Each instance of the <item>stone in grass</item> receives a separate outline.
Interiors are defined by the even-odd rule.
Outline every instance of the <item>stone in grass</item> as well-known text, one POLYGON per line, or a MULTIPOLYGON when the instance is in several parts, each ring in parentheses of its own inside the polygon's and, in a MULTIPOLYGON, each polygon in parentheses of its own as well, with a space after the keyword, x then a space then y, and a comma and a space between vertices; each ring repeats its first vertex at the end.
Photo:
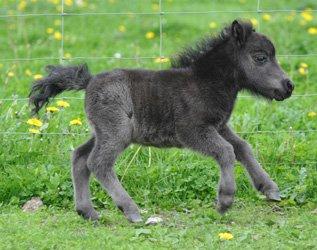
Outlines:
POLYGON ((22 210, 25 212, 34 212, 38 210, 42 205, 43 207, 43 203, 42 200, 38 197, 32 197, 34 198, 30 198, 32 199, 28 201, 23 205, 22 210))
POLYGON ((145 223, 145 225, 155 225, 159 223, 162 223, 163 221, 164 220, 160 217, 154 216, 150 216, 152 217, 149 217, 145 223))

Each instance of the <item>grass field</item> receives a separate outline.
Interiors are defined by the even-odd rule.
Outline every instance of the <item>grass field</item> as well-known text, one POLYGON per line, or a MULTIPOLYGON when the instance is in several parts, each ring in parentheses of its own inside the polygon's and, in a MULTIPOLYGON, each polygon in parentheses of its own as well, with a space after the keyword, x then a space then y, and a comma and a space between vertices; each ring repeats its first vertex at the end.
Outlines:
MULTIPOLYGON (((29 0, 25 1, 1 0, 0 5, 0 214, 0 249, 80 248, 84 249, 109 247, 118 248, 209 248, 311 249, 317 249, 316 231, 317 181, 317 14, 317 4, 315 0, 296 1, 250 0, 203 0, 199 1, 181 0, 162 0, 161 6, 154 0, 94 0, 73 1, 65 0, 64 13, 74 13, 61 18, 61 1, 29 0), (116 165, 117 172, 125 187, 141 208, 149 211, 143 217, 159 213, 164 219, 164 224, 156 227, 134 226, 127 223, 95 180, 91 184, 94 203, 103 214, 102 220, 97 226, 84 221, 73 212, 73 193, 70 174, 70 155, 72 150, 89 138, 89 129, 83 110, 83 93, 66 93, 59 97, 68 102, 71 106, 52 113, 42 112, 38 118, 43 122, 39 134, 30 134, 27 121, 31 116, 26 98, 31 84, 35 78, 45 74, 45 65, 60 63, 62 56, 65 64, 87 63, 93 73, 120 67, 161 69, 169 67, 169 62, 157 62, 160 55, 169 58, 183 47, 191 44, 206 35, 216 33, 235 18, 250 18, 257 29, 271 37, 276 47, 280 63, 296 84, 294 96, 286 101, 268 103, 251 97, 246 93, 241 93, 231 120, 232 125, 253 147, 259 161, 280 187, 283 198, 280 204, 267 204, 252 188, 242 167, 237 165, 235 172, 238 187, 236 204, 226 216, 220 217, 213 208, 219 174, 218 168, 213 160, 186 150, 171 149, 163 150, 133 145, 122 154, 116 165), (21 212, 20 207, 33 196, 41 197, 46 207, 39 212, 31 215, 21 212), (230 232, 235 236, 232 240, 224 242, 218 239, 219 232, 230 232), (70 120, 81 119, 82 125, 70 125, 70 120), (32 13, 45 13, 45 15, 28 15, 32 13), (163 27, 160 40, 160 22, 163 27), (91 13, 113 13, 95 15, 91 13), (164 14, 159 16, 160 8, 164 14)), ((57 107, 56 101, 52 101, 51 106, 57 107)))

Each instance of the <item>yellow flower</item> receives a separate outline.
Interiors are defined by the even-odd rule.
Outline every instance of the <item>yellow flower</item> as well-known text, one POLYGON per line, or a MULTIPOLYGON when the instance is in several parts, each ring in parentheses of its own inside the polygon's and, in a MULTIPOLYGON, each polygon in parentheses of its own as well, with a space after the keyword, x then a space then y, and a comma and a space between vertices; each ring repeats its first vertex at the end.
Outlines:
POLYGON ((307 69, 308 67, 308 65, 306 63, 302 62, 300 63, 300 67, 307 69))
POLYGON ((152 5, 152 10, 155 11, 159 11, 160 7, 159 8, 159 4, 155 3, 153 4, 152 5))
POLYGON ((79 118, 71 120, 69 124, 72 125, 82 125, 82 123, 80 119, 81 118, 79 118))
POLYGON ((58 101, 57 102, 57 106, 59 107, 66 108, 70 106, 71 105, 67 102, 62 100, 58 101))
POLYGON ((32 76, 32 72, 28 69, 25 70, 25 75, 28 76, 32 76))
POLYGON ((40 130, 32 128, 30 128, 29 131, 30 133, 35 134, 40 134, 40 130))
POLYGON ((317 35, 317 28, 313 27, 312 27, 308 29, 307 32, 312 35, 317 35))
POLYGON ((10 71, 7 73, 8 77, 14 77, 15 73, 14 75, 14 72, 10 71))
POLYGON ((219 233, 218 235, 221 240, 230 240, 234 238, 234 236, 230 233, 224 232, 226 233, 219 233))
POLYGON ((271 15, 267 14, 263 14, 262 17, 263 20, 266 21, 270 21, 271 19, 271 15))
POLYGON ((54 31, 54 29, 49 27, 49 28, 46 29, 46 33, 48 34, 52 34, 54 31))
POLYGON ((61 24, 61 20, 60 19, 56 19, 55 21, 54 19, 54 25, 56 26, 60 26, 61 24))
POLYGON ((71 54, 68 52, 64 54, 64 58, 69 59, 71 58, 71 54))
POLYGON ((147 40, 148 39, 153 39, 155 37, 155 33, 151 31, 150 31, 148 32, 147 32, 145 36, 147 40))
POLYGON ((215 22, 210 22, 209 24, 209 28, 213 29, 217 28, 217 23, 215 22))
POLYGON ((312 118, 316 116, 317 114, 316 112, 312 111, 310 112, 306 115, 310 118, 312 118))
POLYGON ((312 17, 311 11, 307 10, 306 10, 302 12, 301 15, 304 20, 308 22, 312 21, 313 19, 313 15, 312 17))
POLYGON ((27 124, 32 125, 37 127, 41 127, 43 125, 42 121, 38 120, 40 119, 34 118, 30 118, 32 119, 28 119, 27 124))
POLYGON ((65 0, 65 5, 70 6, 74 5, 73 4, 73 0, 65 0))
POLYGON ((58 5, 59 4, 61 0, 49 0, 49 2, 51 2, 53 4, 58 5))
POLYGON ((124 25, 120 25, 118 28, 119 31, 123 33, 126 32, 126 27, 124 25))
POLYGON ((52 113, 58 112, 59 110, 59 109, 53 106, 50 106, 46 108, 46 111, 52 113))
POLYGON ((308 71, 306 68, 300 67, 298 70, 299 74, 304 76, 307 75, 308 71))
POLYGON ((43 78, 44 77, 40 74, 35 74, 33 78, 36 80, 39 80, 43 78))
POLYGON ((54 38, 57 40, 61 40, 62 38, 62 34, 60 32, 56 31, 55 33, 54 31, 54 38))
POLYGON ((25 0, 21 0, 23 1, 19 1, 21 2, 19 3, 17 8, 18 8, 19 11, 24 11, 27 5, 27 2, 25 0))
POLYGON ((256 27, 258 24, 258 20, 255 18, 251 18, 250 20, 253 26, 256 27))
POLYGON ((170 59, 166 57, 159 57, 154 60, 156 64, 157 63, 165 63, 170 61, 170 59))

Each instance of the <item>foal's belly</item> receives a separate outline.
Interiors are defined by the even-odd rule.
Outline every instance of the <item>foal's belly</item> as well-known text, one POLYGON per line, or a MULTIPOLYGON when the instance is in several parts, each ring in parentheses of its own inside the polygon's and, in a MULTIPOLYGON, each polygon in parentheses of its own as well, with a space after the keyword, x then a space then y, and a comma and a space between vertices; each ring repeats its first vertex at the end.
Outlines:
POLYGON ((137 143, 143 145, 159 147, 181 147, 181 144, 177 139, 174 125, 167 122, 165 123, 152 124, 146 123, 142 123, 136 124, 133 134, 133 143, 137 143))

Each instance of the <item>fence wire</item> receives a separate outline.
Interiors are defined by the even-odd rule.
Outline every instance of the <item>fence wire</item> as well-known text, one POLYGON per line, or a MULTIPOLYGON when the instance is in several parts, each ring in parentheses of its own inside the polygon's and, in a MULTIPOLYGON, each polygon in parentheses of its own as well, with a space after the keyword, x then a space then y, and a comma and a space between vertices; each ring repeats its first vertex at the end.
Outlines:
MULTIPOLYGON (((0 58, 1 62, 37 61, 53 60, 57 60, 61 63, 68 60, 106 60, 110 59, 119 60, 152 60, 158 57, 156 56, 146 56, 124 57, 119 58, 112 56, 88 57, 73 57, 70 59, 64 57, 64 39, 65 35, 64 24, 65 18, 69 18, 73 16, 100 16, 104 15, 123 16, 127 15, 144 16, 152 16, 159 18, 159 56, 161 59, 164 55, 163 50, 163 23, 162 18, 166 15, 179 15, 212 14, 223 13, 221 14, 246 13, 257 14, 258 30, 260 30, 260 24, 261 22, 260 15, 264 13, 300 13, 302 10, 294 9, 261 9, 261 0, 257 0, 257 4, 255 10, 219 10, 197 11, 163 11, 162 6, 162 0, 158 0, 159 10, 156 12, 85 12, 81 13, 69 12, 65 12, 65 0, 61 0, 61 9, 60 13, 34 13, 28 13, 8 14, 0 15, 0 19, 22 17, 36 17, 47 16, 60 17, 61 21, 61 30, 62 37, 60 45, 60 57, 44 57, 22 58, 0 58)), ((248 131, 238 132, 238 134, 267 134, 290 133, 313 133, 317 132, 317 129, 295 130, 259 130, 257 125, 255 131, 248 131)), ((67 135, 71 136, 80 135, 88 135, 91 133, 79 133, 49 132, 40 134, 44 136, 63 136, 67 135)), ((298 54, 278 54, 277 57, 313 57, 317 56, 317 51, 316 53, 298 54)), ((9 101, 16 102, 27 102, 29 98, 16 98, 0 98, 0 103, 9 101)), ((299 98, 316 97, 317 93, 308 93, 306 94, 298 94, 292 95, 292 98, 299 98)), ((31 135, 26 132, 16 132, 0 131, 0 135, 31 135)), ((60 98, 54 98, 57 99, 64 99, 83 100, 85 97, 64 97, 60 98)), ((249 98, 252 96, 244 95, 239 95, 239 98, 249 98)), ((257 114, 256 120, 258 120, 258 113, 259 105, 256 106, 257 114)), ((310 12, 316 13, 317 9, 310 9, 310 12)), ((258 147, 258 143, 256 140, 256 152, 258 147)), ((30 138, 22 138, 26 140, 30 138)), ((161 64, 158 65, 161 69, 161 64)))

